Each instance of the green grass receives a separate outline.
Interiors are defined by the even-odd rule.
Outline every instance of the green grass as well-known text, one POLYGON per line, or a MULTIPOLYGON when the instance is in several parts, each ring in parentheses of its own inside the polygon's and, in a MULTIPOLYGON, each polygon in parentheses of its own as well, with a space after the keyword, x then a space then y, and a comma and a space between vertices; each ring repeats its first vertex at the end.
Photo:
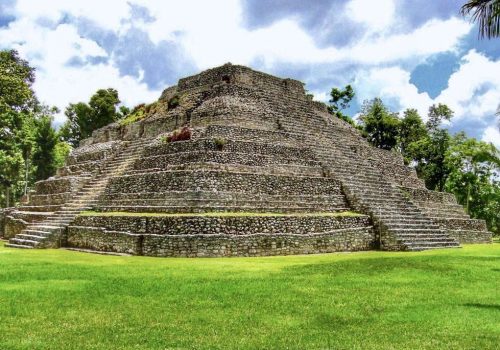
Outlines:
POLYGON ((6 249, 0 242, 0 349, 301 349, 498 349, 500 341, 500 244, 466 246, 462 249, 415 253, 372 252, 260 258, 180 259, 104 256, 60 250, 26 250, 6 249))
POLYGON ((194 216, 203 217, 242 217, 265 216, 276 216, 280 217, 284 216, 288 217, 299 216, 322 216, 341 217, 345 216, 352 217, 363 216, 365 215, 349 211, 339 212, 322 212, 294 213, 290 213, 246 212, 217 212, 195 213, 160 213, 138 212, 119 212, 121 211, 111 212, 83 211, 79 213, 82 216, 124 216, 157 217, 190 217, 194 216))

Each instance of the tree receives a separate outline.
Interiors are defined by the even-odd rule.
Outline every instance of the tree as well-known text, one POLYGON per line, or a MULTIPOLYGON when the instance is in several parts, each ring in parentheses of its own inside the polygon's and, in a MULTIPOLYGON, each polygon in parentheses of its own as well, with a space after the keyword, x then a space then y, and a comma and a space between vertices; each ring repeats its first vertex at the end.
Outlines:
POLYGON ((329 110, 332 114, 341 113, 341 111, 349 107, 349 104, 355 95, 351 85, 346 85, 343 90, 336 88, 332 88, 330 94, 331 98, 329 101, 330 103, 329 110))
POLYGON ((328 111, 333 115, 349 123, 355 127, 353 120, 347 115, 343 114, 342 110, 349 108, 349 104, 355 95, 354 91, 351 85, 346 85, 343 90, 336 88, 332 88, 330 94, 331 98, 329 101, 330 105, 328 107, 328 111))
POLYGON ((416 170, 419 177, 423 178, 427 188, 434 190, 443 191, 447 176, 449 175, 449 170, 445 162, 445 155, 450 143, 450 134, 445 130, 440 130, 416 142, 411 143, 409 146, 409 151, 413 156, 416 163, 416 170))
POLYGON ((398 138, 398 134, 400 122, 396 114, 391 113, 386 106, 385 106, 380 98, 376 98, 370 101, 365 101, 362 107, 361 115, 359 119, 367 135, 368 141, 372 143, 375 146, 380 148, 389 150, 396 146, 398 138))
POLYGON ((408 109, 404 111, 404 115, 401 121, 399 128, 399 144, 400 150, 407 165, 416 158, 411 154, 409 145, 423 139, 429 135, 422 120, 416 109, 408 109))
MULTIPOLYGON (((23 180, 28 181, 30 170, 29 158, 31 157, 32 141, 32 129, 34 117, 38 103, 32 89, 32 85, 35 81, 34 68, 30 67, 27 61, 21 59, 15 50, 1 50, 0 55, 0 187, 3 194, 3 203, 9 206, 12 194, 22 187, 26 188, 26 184, 22 185, 23 180)), ((14 199, 18 196, 14 193, 14 199)))
POLYGON ((37 179, 45 178, 53 174, 55 168, 53 155, 56 138, 50 122, 52 115, 58 111, 39 103, 32 89, 32 85, 35 81, 35 69, 30 67, 27 61, 21 59, 16 51, 10 50, 0 51, 0 204, 10 206, 11 200, 16 201, 22 194, 27 192, 28 187, 37 179))
POLYGON ((478 23, 479 29, 479 38, 487 37, 489 39, 493 37, 500 37, 500 0, 470 0, 461 7, 461 12, 463 16, 472 14, 471 20, 478 23))
POLYGON ((61 129, 61 135, 65 141, 69 142, 73 146, 78 146, 80 140, 90 137, 93 131, 109 124, 121 118, 126 111, 125 109, 117 110, 117 106, 120 102, 117 91, 111 88, 98 90, 90 99, 89 103, 80 102, 75 104, 71 104, 66 108, 65 113, 68 119, 61 129))
POLYGON ((32 85, 35 80, 35 69, 29 66, 28 62, 20 58, 16 50, 2 50, 0 53, 0 104, 15 111, 25 111, 31 108, 36 103, 36 99, 32 89, 32 85))
POLYGON ((447 130, 441 128, 442 120, 450 120, 453 115, 453 111, 447 106, 443 104, 438 105, 432 105, 429 109, 428 120, 426 124, 428 135, 421 139, 408 145, 408 152, 416 163, 416 170, 420 177, 424 179, 426 185, 428 189, 443 191, 446 180, 450 171, 445 161, 445 156, 450 144, 450 136, 447 130))
POLYGON ((52 126, 52 118, 49 116, 42 116, 37 122, 37 127, 35 140, 37 148, 33 156, 33 164, 36 168, 35 175, 36 180, 42 180, 54 175, 56 169, 55 164, 55 148, 58 142, 58 138, 56 133, 52 126))
POLYGON ((429 107, 428 118, 426 125, 427 129, 431 132, 437 130, 444 120, 448 121, 452 118, 454 113, 447 105, 439 103, 437 106, 435 104, 429 107))
POLYGON ((81 140, 91 135, 93 128, 91 124, 91 116, 92 112, 90 107, 86 103, 80 102, 81 103, 71 104, 66 108, 65 113, 67 120, 60 129, 60 133, 62 138, 76 148, 81 140))
POLYGON ((467 212, 474 218, 478 218, 486 220, 489 230, 498 234, 500 233, 500 185, 499 181, 500 171, 500 154, 494 145, 471 138, 467 138, 463 133, 457 135, 451 140, 451 144, 446 154, 446 162, 450 172, 445 184, 445 190, 455 194, 458 202, 466 207, 467 212))
POLYGON ((60 136, 54 150, 54 165, 56 169, 64 166, 67 158, 70 153, 72 148, 70 144, 67 142, 60 140, 60 136))

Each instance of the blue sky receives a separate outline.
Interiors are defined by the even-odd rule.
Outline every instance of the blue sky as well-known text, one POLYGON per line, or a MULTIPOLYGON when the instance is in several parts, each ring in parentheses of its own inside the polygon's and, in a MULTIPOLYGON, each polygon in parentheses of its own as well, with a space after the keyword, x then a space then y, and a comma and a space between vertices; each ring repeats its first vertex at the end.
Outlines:
MULTIPOLYGON (((49 2, 21 0, 0 0, 0 48, 14 48, 37 69, 36 93, 43 102, 63 109, 71 102, 85 101, 99 88, 115 87, 127 106, 156 100, 164 88, 176 83, 179 78, 228 62, 246 65, 272 74, 302 80, 317 100, 327 101, 331 87, 342 87, 349 83, 354 86, 356 96, 349 110, 350 115, 356 114, 364 100, 380 96, 393 112, 400 112, 407 108, 417 108, 425 119, 429 105, 446 102, 456 113, 449 127, 454 132, 464 130, 469 135, 500 145, 499 125, 495 112, 500 103, 500 39, 478 40, 476 27, 459 15, 459 8, 466 1, 442 0, 217 0, 210 1, 196 0, 170 1, 134 0, 79 1, 53 0, 49 2)), ((62 112, 55 120, 59 124, 65 119, 62 112)))

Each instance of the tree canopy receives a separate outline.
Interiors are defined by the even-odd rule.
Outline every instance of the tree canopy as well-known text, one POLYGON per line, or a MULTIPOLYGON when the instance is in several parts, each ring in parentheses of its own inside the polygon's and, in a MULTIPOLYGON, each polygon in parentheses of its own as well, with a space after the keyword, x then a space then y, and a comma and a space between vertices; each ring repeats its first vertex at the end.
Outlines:
POLYGON ((122 110, 117 108, 120 102, 117 90, 109 88, 98 90, 90 99, 89 103, 80 102, 70 105, 66 108, 65 113, 67 120, 61 130, 61 134, 64 140, 68 142, 75 147, 79 145, 80 140, 90 137, 93 131, 109 124, 123 117, 122 110))
POLYGON ((421 117, 416 109, 408 109, 404 111, 399 128, 399 145, 401 153, 404 157, 405 163, 410 163, 413 159, 409 153, 409 148, 411 144, 416 142, 422 139, 427 135, 427 131, 425 126, 421 117))
POLYGON ((29 66, 28 62, 20 58, 18 52, 14 50, 2 50, 0 53, 0 108, 4 111, 9 108, 16 111, 26 110, 33 107, 36 103, 36 99, 32 89, 32 85, 35 80, 35 69, 29 66))
MULTIPOLYGON (((415 109, 405 109, 401 118, 386 107, 380 97, 364 102, 360 112, 358 128, 361 127, 362 134, 376 147, 400 153, 406 164, 414 167, 419 177, 423 179, 428 189, 449 192, 455 195, 458 202, 464 206, 471 217, 485 220, 490 231, 500 236, 500 154, 493 144, 467 137, 463 132, 451 136, 446 126, 446 122, 451 121, 454 113, 446 104, 435 104, 429 107, 426 123, 415 109)), ((349 101, 353 93, 336 88, 332 89, 329 109, 331 113, 338 116, 349 101)))
POLYGON ((39 103, 33 90, 32 86, 35 81, 35 70, 13 50, 2 50, 0 54, 0 205, 10 205, 12 200, 17 200, 28 188, 34 181, 51 176, 55 170, 53 155, 55 146, 61 142, 52 126, 52 115, 58 111, 39 103))
POLYGON ((391 113, 387 107, 385 106, 380 98, 376 98, 370 101, 365 101, 362 107, 361 114, 359 118, 360 122, 363 127, 369 141, 375 146, 384 149, 390 150, 397 145, 400 121, 395 114, 391 113))
POLYGON ((333 115, 355 126, 354 122, 350 117, 343 113, 343 110, 349 108, 350 101, 355 97, 355 93, 351 85, 346 85, 344 89, 332 88, 330 95, 331 99, 329 101, 328 111, 333 115))

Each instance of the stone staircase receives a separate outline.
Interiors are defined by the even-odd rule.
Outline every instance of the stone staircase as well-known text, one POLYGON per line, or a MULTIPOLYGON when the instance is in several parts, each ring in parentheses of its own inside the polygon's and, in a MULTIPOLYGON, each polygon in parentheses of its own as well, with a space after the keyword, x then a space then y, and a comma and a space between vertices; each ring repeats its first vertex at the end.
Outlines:
POLYGON ((402 194, 397 187, 389 183, 381 176, 371 169, 370 174, 364 174, 344 168, 341 170, 338 165, 332 162, 332 167, 343 183, 344 191, 353 205, 371 216, 380 237, 379 244, 383 249, 392 250, 422 250, 440 248, 450 248, 459 246, 458 242, 449 235, 406 198, 402 194), (360 182, 364 185, 359 186, 360 182))
POLYGON ((62 208, 48 216, 42 221, 30 224, 19 234, 9 240, 7 247, 32 249, 33 248, 42 248, 59 247, 64 239, 64 234, 67 227, 76 217, 81 211, 91 209, 93 204, 95 204, 99 196, 104 190, 110 179, 120 175, 127 171, 139 157, 150 140, 141 140, 131 141, 97 173, 88 179, 70 201, 66 202, 62 208))
MULTIPOLYGON (((381 249, 390 250, 411 250, 416 251, 443 248, 456 248, 460 246, 457 240, 453 238, 426 214, 403 194, 396 184, 390 181, 380 168, 372 165, 363 152, 370 148, 360 149, 365 142, 355 130, 349 130, 346 126, 334 125, 336 121, 332 121, 327 119, 316 123, 326 124, 310 142, 310 146, 330 171, 332 175, 341 181, 343 190, 352 207, 371 216, 379 236, 379 244, 381 249)), ((302 127, 293 121, 286 124, 286 129, 299 134, 302 127)))

